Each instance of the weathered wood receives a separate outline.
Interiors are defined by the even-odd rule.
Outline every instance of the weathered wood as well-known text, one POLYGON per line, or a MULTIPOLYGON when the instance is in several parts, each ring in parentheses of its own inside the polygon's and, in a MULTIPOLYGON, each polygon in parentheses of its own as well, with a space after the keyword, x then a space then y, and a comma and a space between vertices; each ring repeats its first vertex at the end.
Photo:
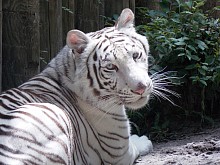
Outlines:
POLYGON ((48 0, 49 1, 44 0, 40 0, 40 71, 42 71, 53 57, 56 56, 56 55, 63 46, 63 40, 64 42, 63 35, 62 14, 62 1, 58 1, 48 0))
POLYGON ((2 90, 2 0, 0 0, 0 94, 2 90))
POLYGON ((111 17, 115 14, 118 14, 119 15, 124 8, 130 8, 134 13, 135 11, 135 0, 114 0, 108 1, 109 0, 105 1, 105 16, 110 17, 111 17))
POLYGON ((40 61, 40 71, 41 71, 46 67, 49 62, 51 58, 50 41, 50 29, 49 16, 49 12, 48 10, 49 6, 49 2, 45 0, 40 0, 40 61))
POLYGON ((76 28, 83 31, 84 32, 88 32, 95 31, 99 29, 99 21, 100 17, 99 10, 99 3, 101 3, 97 0, 77 0, 76 7, 75 6, 76 12, 76 17, 75 24, 76 28))
POLYGON ((139 7, 147 7, 148 9, 155 10, 159 10, 160 9, 160 5, 159 7, 158 2, 160 2, 160 0, 153 0, 149 1, 143 0, 136 0, 136 6, 139 7))
POLYGON ((104 18, 103 16, 105 15, 105 0, 99 0, 99 29, 105 28, 104 27, 104 23, 105 25, 104 18))
POLYGON ((129 7, 135 14, 135 0, 129 0, 129 7))
POLYGON ((8 0, 2 2, 3 18, 2 29, 3 33, 2 36, 3 45, 2 43, 3 59, 2 63, 3 63, 2 77, 3 87, 2 85, 3 90, 16 86, 17 86, 28 79, 34 75, 38 73, 39 59, 39 0, 27 0, 29 1, 21 0, 8 0))
MULTIPOLYGON (((66 33, 71 29, 76 28, 86 32, 95 31, 104 27, 104 20, 103 15, 111 16, 116 13, 119 14, 123 8, 130 7, 134 12, 135 0, 113 0, 109 1, 103 0, 64 0, 60 1, 48 0, 10 0, 4 1, 0 0, 2 3, 2 7, 3 11, 0 10, 0 20, 1 18, 1 13, 3 15, 1 23, 2 27, 2 45, 2 61, 1 60, 1 53, 0 56, 0 67, 1 65, 1 61, 3 66, 2 73, 3 90, 16 86, 17 86, 36 74, 41 70, 43 70, 50 60, 56 55, 66 42, 66 33)), ((0 71, 0 78, 1 76, 1 69, 0 71)), ((1 50, 1 44, 0 46, 0 52, 1 50)), ((1 84, 0 89, 1 91, 1 84)))
POLYGON ((52 0, 48 0, 49 2, 49 23, 50 41, 50 54, 52 59, 60 50, 63 46, 63 42, 62 35, 63 31, 62 30, 62 1, 58 0, 56 1, 52 0))
POLYGON ((62 33, 63 39, 63 44, 66 44, 66 36, 68 31, 73 29, 75 28, 74 23, 75 15, 75 11, 74 4, 75 6, 74 0, 62 0, 62 17, 63 23, 62 21, 63 29, 62 28, 63 35, 62 33))

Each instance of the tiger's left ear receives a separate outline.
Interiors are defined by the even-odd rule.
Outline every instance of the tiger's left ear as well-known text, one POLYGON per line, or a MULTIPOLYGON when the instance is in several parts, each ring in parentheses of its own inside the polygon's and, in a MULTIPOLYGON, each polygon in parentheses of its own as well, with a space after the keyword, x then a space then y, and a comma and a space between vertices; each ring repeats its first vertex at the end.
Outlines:
POLYGON ((122 28, 132 28, 133 26, 134 19, 134 15, 132 11, 128 8, 124 9, 121 13, 115 26, 116 26, 116 29, 120 30, 122 28))
POLYGON ((88 42, 89 44, 89 39, 86 35, 86 34, 78 30, 72 30, 68 32, 67 35, 66 42, 69 48, 73 49, 74 51, 75 52, 80 54, 83 53, 83 52, 87 46, 88 42))

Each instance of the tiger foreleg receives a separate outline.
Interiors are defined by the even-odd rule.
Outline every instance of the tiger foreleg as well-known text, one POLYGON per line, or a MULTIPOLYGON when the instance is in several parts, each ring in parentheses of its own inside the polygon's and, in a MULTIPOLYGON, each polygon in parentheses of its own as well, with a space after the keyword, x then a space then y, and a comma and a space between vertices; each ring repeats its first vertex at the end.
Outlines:
POLYGON ((132 135, 130 138, 131 143, 133 144, 137 151, 139 156, 145 155, 153 150, 153 146, 151 141, 146 137, 148 136, 142 136, 140 137, 136 135, 132 135))

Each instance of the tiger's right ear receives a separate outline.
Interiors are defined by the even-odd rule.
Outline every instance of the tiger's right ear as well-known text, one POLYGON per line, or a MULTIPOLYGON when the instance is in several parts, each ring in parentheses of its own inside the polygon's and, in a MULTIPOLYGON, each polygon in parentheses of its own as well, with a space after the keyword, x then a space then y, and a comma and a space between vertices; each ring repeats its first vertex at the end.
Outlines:
POLYGON ((115 26, 116 26, 116 29, 121 30, 119 29, 126 28, 133 28, 134 16, 133 12, 129 8, 125 8, 121 13, 115 26))
POLYGON ((80 54, 83 53, 83 52, 87 46, 88 42, 89 44, 89 39, 86 35, 86 34, 78 30, 72 30, 68 32, 67 35, 66 42, 69 48, 73 49, 74 51, 75 52, 80 54))

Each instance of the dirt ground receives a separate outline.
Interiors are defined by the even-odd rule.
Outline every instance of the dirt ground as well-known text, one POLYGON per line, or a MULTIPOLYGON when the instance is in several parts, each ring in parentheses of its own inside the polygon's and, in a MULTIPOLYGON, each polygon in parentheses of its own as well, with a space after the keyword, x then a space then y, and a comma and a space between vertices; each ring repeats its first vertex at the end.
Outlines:
POLYGON ((220 127, 219 127, 217 128, 216 128, 204 130, 202 132, 192 133, 185 134, 177 140, 172 140, 167 142, 157 143, 159 144, 154 143, 154 151, 151 153, 145 156, 138 159, 136 165, 220 165, 220 127))

